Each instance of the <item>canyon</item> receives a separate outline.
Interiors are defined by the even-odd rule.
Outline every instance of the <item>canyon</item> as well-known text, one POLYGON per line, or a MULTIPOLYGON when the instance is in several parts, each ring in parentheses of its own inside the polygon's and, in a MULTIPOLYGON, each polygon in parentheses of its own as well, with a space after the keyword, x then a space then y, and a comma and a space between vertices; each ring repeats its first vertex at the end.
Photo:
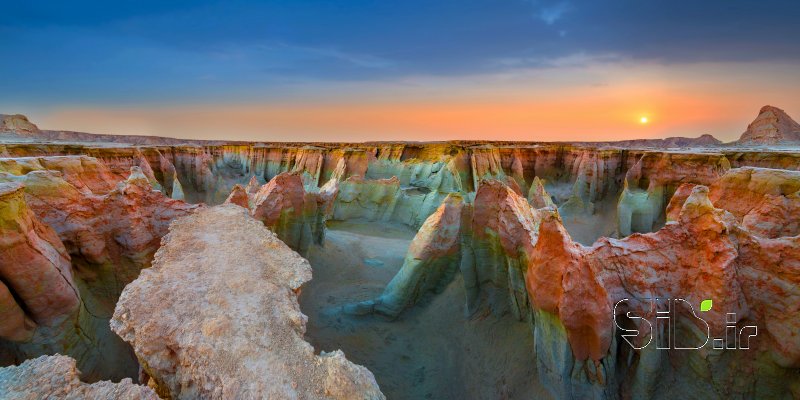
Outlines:
POLYGON ((506 398, 626 399, 631 398, 800 398, 800 126, 780 109, 766 105, 737 142, 724 144, 711 137, 596 143, 480 142, 270 143, 214 142, 41 130, 22 115, 2 115, 0 145, 0 367, 0 397, 131 398, 471 399, 506 398))

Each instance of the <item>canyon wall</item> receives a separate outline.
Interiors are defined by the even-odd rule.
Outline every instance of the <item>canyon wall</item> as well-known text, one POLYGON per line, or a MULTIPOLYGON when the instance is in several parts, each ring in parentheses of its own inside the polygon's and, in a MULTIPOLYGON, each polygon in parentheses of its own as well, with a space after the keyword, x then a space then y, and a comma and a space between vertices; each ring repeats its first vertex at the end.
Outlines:
POLYGON ((192 212, 197 206, 168 198, 156 189, 138 166, 132 167, 129 178, 122 180, 97 159, 85 156, 0 158, 0 176, 3 240, 0 276, 4 318, 0 322, 0 361, 6 365, 41 355, 60 353, 74 357, 86 380, 111 379, 116 380, 136 375, 137 364, 128 347, 108 329, 108 321, 118 297, 125 285, 137 277, 140 270, 149 266, 170 221, 176 217, 192 212))
POLYGON ((106 166, 112 182, 125 179, 132 166, 139 166, 154 188, 173 198, 184 199, 191 203, 222 204, 235 185, 264 184, 283 172, 299 173, 308 191, 324 186, 334 175, 340 183, 341 195, 334 205, 334 219, 395 220, 418 229, 449 193, 472 194, 483 178, 500 179, 519 193, 528 193, 535 178, 539 178, 558 206, 563 217, 576 219, 603 212, 610 207, 617 207, 620 235, 655 230, 665 222, 664 207, 681 183, 709 184, 729 168, 748 166, 796 170, 800 168, 800 156, 790 151, 767 151, 751 152, 733 149, 698 150, 694 152, 672 152, 569 145, 502 146, 453 144, 410 144, 298 146, 230 145, 202 146, 125 146, 121 147, 55 144, 0 144, 0 154, 16 157, 82 154, 94 157, 106 166))
POLYGON ((635 232, 645 233, 657 230, 667 221, 666 206, 681 184, 710 184, 731 168, 750 166, 791 170, 800 169, 800 155, 789 151, 707 149, 690 152, 661 151, 570 145, 470 145, 456 142, 430 144, 372 144, 280 146, 255 145, 173 146, 122 146, 66 144, 0 144, 0 154, 14 157, 3 167, 8 170, 54 169, 64 171, 66 179, 79 188, 86 184, 75 180, 81 174, 100 174, 88 184, 107 186, 88 189, 106 191, 117 182, 124 180, 132 167, 138 167, 154 189, 174 199, 211 205, 224 203, 236 185, 246 186, 248 193, 255 194, 259 188, 280 174, 291 173, 300 176, 306 195, 318 197, 304 202, 303 218, 316 220, 302 223, 312 227, 311 235, 294 233, 295 239, 282 235, 295 249, 302 250, 315 240, 318 244, 324 235, 323 220, 358 220, 396 222, 418 229, 450 193, 460 193, 469 203, 483 179, 501 180, 519 195, 540 189, 546 191, 575 238, 582 244, 590 244, 602 236, 623 237, 635 232), (72 166, 50 166, 62 154, 87 154, 71 160, 72 166), (327 200, 314 195, 327 185, 335 187, 336 195, 327 200))

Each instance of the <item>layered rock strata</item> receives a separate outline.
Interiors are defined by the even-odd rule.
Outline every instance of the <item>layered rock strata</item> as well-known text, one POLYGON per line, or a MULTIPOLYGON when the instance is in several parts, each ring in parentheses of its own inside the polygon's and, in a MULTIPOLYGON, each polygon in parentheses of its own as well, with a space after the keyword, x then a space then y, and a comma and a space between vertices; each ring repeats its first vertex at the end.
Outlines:
POLYGON ((172 398, 270 398, 383 399, 370 371, 348 362, 340 351, 315 355, 312 346, 303 340, 306 318, 299 310, 297 292, 302 284, 311 278, 311 268, 307 261, 292 251, 272 233, 239 206, 224 205, 204 210, 174 222, 151 268, 144 271, 122 294, 111 323, 113 330, 133 346, 144 371, 153 381, 159 392, 172 398))
POLYGON ((552 198, 549 193, 545 189, 543 181, 536 177, 535 177, 532 183, 528 193, 527 199, 533 208, 555 207, 555 203, 553 202, 552 198))
POLYGON ((8 144, 0 147, 0 153, 16 156, 35 156, 69 154, 88 154, 106 166, 111 181, 123 181, 131 167, 138 166, 155 188, 176 199, 213 204, 223 203, 236 184, 247 185, 249 193, 283 172, 299 173, 307 191, 312 192, 336 177, 342 185, 343 195, 334 206, 334 219, 359 218, 400 222, 418 229, 449 193, 468 194, 475 191, 483 179, 500 179, 519 193, 529 193, 535 178, 542 180, 564 219, 579 221, 588 216, 608 213, 612 203, 617 203, 619 235, 624 236, 633 232, 649 232, 659 228, 666 219, 664 208, 678 186, 686 182, 708 185, 731 167, 753 166, 794 170, 800 169, 800 155, 785 151, 753 151, 719 148, 713 150, 671 151, 652 151, 616 148, 602 148, 564 144, 516 145, 471 144, 467 142, 435 144, 320 144, 313 146, 291 144, 282 146, 246 144, 195 146, 112 147, 105 146, 8 144), (390 182, 394 177, 398 180, 397 189, 390 182))

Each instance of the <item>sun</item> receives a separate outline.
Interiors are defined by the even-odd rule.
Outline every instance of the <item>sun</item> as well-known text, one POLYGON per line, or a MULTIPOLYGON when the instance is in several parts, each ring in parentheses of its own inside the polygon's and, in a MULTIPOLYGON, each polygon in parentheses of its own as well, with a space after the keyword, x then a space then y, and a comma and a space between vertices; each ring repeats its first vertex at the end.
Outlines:
POLYGON ((644 116, 643 115, 640 119, 640 123, 643 124, 647 124, 648 122, 648 117, 644 116))

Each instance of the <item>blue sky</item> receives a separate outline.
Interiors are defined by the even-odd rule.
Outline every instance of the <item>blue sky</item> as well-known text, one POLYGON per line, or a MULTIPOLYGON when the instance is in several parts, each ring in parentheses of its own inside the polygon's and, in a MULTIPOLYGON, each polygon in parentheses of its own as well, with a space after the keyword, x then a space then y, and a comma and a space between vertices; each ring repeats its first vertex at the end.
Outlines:
MULTIPOLYGON (((598 64, 643 65, 684 70, 695 65, 765 65, 800 66, 800 1, 588 1, 490 0, 428 1, 252 1, 140 1, 4 2, 0 16, 0 51, 4 56, 0 66, 0 104, 4 111, 40 113, 71 107, 137 107, 172 104, 319 102, 344 97, 353 102, 392 97, 392 88, 385 85, 424 80, 428 90, 402 90, 411 101, 428 98, 435 89, 481 91, 486 88, 469 88, 469 78, 561 68, 566 62, 570 67, 591 67, 598 64), (465 80, 456 84, 443 84, 458 77, 465 80)), ((616 76, 604 75, 586 85, 613 85, 616 76)), ((532 90, 547 82, 527 81, 532 90)), ((760 68, 753 75, 765 75, 760 68)))

